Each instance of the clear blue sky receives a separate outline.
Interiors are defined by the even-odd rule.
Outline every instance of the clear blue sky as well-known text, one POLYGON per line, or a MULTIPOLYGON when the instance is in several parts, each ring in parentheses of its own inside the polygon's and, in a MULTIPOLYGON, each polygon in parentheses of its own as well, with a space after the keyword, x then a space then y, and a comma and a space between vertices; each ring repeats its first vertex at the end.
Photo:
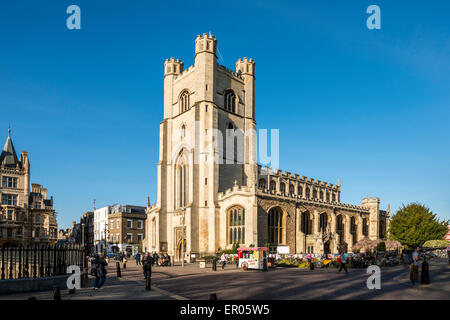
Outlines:
POLYGON ((259 1, 253 3, 242 1, 201 2, 181 1, 47 1, 10 1, 0 6, 0 143, 4 143, 10 122, 17 153, 27 149, 30 155, 32 182, 43 184, 54 197, 60 227, 67 227, 85 211, 90 210, 95 197, 98 206, 117 203, 145 205, 147 194, 154 203, 156 197, 159 125, 163 114, 163 61, 172 56, 183 60, 186 68, 193 63, 195 35, 210 31, 216 36, 224 65, 233 69, 238 58, 246 56, 256 60, 256 115, 259 128, 280 129, 280 169, 334 183, 340 178, 342 183, 342 202, 357 204, 367 195, 380 197, 382 209, 390 202, 393 212, 403 204, 415 201, 423 202, 442 218, 450 219, 450 29, 448 1, 298 1, 291 2, 259 1), (81 6, 82 30, 66 29, 66 7, 72 4, 81 6), (366 8, 372 4, 380 5, 382 30, 366 29, 366 8))

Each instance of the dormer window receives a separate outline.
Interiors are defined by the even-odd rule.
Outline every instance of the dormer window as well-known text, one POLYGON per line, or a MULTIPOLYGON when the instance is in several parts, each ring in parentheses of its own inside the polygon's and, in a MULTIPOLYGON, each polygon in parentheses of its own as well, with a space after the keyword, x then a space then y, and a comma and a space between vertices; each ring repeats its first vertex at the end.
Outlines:
POLYGON ((224 96, 224 108, 228 111, 235 113, 236 111, 236 97, 233 91, 234 90, 229 89, 225 91, 224 96))

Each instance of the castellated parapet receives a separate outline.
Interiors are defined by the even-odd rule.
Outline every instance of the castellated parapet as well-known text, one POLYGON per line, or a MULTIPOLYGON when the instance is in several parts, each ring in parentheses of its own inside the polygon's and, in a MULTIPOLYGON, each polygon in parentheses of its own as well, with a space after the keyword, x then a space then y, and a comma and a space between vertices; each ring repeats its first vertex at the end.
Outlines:
POLYGON ((253 59, 251 58, 249 59, 246 57, 245 56, 243 60, 239 59, 236 63, 236 73, 245 75, 249 75, 254 76, 255 74, 255 63, 253 59))
POLYGON ((217 41, 216 39, 213 35, 205 33, 203 35, 199 35, 196 37, 195 44, 195 54, 197 55, 198 53, 207 52, 211 53, 215 55, 216 55, 217 45, 217 41))
POLYGON ((175 60, 173 57, 169 59, 166 59, 164 65, 165 75, 173 74, 174 75, 180 75, 183 71, 184 64, 183 63, 180 59, 175 60))

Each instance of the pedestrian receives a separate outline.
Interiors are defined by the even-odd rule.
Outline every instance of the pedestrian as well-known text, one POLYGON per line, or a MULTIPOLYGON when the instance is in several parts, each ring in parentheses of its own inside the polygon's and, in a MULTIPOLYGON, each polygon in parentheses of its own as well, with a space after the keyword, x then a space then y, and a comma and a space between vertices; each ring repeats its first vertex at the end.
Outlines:
POLYGON ((448 259, 448 263, 450 266, 450 244, 448 245, 446 250, 447 250, 448 259))
POLYGON ((221 258, 222 268, 223 270, 226 264, 226 258, 225 253, 222 253, 221 258))
POLYGON ((150 281, 152 270, 153 259, 149 252, 146 252, 144 257, 143 258, 143 270, 146 286, 146 290, 150 290, 150 281))
POLYGON ((95 275, 95 280, 93 285, 93 289, 96 290, 100 289, 103 285, 106 279, 107 270, 106 269, 107 263, 103 257, 101 257, 97 254, 91 262, 91 275, 95 275))
POLYGON ((141 256, 139 252, 137 253, 136 253, 135 257, 136 261, 136 265, 139 265, 140 264, 140 260, 141 256))
POLYGON ((155 251, 153 254, 152 265, 155 264, 156 264, 157 267, 159 260, 159 256, 155 251))
POLYGON ((347 259, 347 258, 343 252, 342 252, 339 257, 340 265, 338 273, 339 271, 340 273, 343 268, 347 274, 348 272, 348 271, 346 267, 347 259))
POLYGON ((127 259, 125 255, 123 258, 122 264, 123 262, 123 269, 126 269, 127 259))
POLYGON ((420 248, 418 246, 412 254, 412 262, 410 265, 410 279, 412 283, 413 286, 418 279, 418 275, 419 259, 419 252, 420 248))
POLYGON ((424 256, 422 264, 421 279, 421 284, 430 284, 429 271, 429 264, 426 256, 424 256))

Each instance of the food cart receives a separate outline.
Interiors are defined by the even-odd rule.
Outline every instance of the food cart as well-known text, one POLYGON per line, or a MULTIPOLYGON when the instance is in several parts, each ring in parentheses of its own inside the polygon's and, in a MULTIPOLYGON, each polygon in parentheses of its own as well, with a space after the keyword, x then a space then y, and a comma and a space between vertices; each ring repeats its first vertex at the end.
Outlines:
POLYGON ((267 262, 268 256, 268 247, 250 247, 248 248, 238 248, 239 264, 238 266, 244 270, 253 269, 263 270, 266 271, 268 266, 267 262))

